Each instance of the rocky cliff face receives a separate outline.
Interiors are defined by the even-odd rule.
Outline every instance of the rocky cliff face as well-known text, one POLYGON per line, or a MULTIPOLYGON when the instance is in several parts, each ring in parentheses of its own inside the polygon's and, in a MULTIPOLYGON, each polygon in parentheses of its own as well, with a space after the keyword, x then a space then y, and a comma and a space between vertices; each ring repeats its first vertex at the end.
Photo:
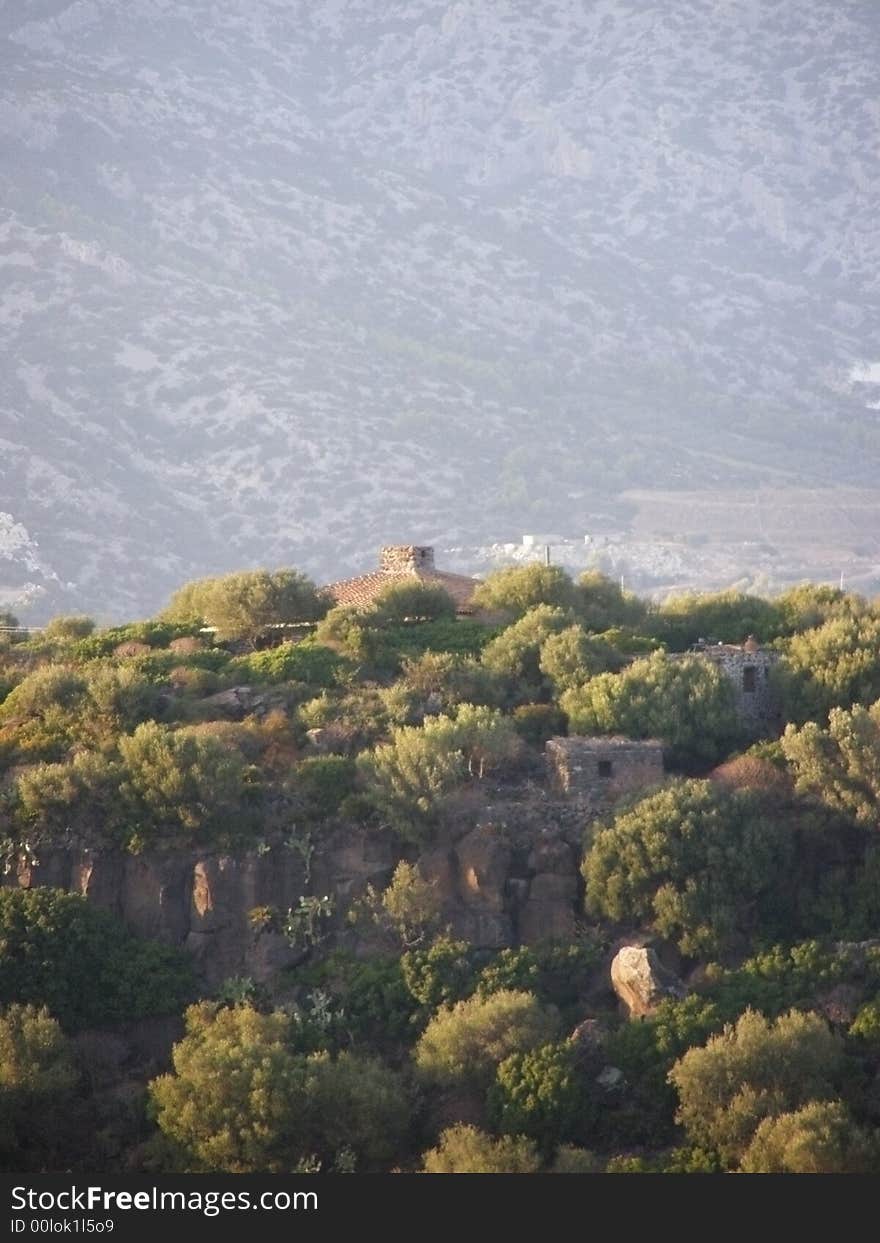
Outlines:
MULTIPOLYGON (((346 929, 344 915, 369 882, 380 889, 389 879, 400 856, 400 845, 386 835, 341 825, 324 839, 311 860, 308 876, 302 855, 284 847, 233 856, 199 851, 129 854, 56 849, 41 853, 37 865, 23 861, 4 878, 7 885, 51 885, 77 892, 121 917, 138 934, 187 948, 209 985, 240 974, 262 980, 301 956, 279 933, 255 930, 248 913, 265 905, 285 911, 305 894, 330 895, 333 900, 333 941, 358 951, 358 935, 346 929)), ((556 938, 572 938, 578 894, 578 857, 563 828, 540 829, 534 822, 515 826, 481 823, 419 856, 421 873, 435 884, 443 900, 443 917, 454 933, 478 947, 495 948, 556 938)))
POLYGON ((302 0, 0 0, 0 346, 9 362, 0 378, 0 604, 32 600, 31 619, 65 608, 143 615, 185 577, 256 563, 294 563, 326 580, 371 564, 378 544, 408 539, 463 546, 526 530, 591 531, 601 519, 623 529, 633 509, 624 489, 729 489, 730 504, 762 487, 798 490, 800 513, 817 485, 876 484, 876 308, 880 9, 856 0, 622 0, 475 3, 471 0, 302 0))

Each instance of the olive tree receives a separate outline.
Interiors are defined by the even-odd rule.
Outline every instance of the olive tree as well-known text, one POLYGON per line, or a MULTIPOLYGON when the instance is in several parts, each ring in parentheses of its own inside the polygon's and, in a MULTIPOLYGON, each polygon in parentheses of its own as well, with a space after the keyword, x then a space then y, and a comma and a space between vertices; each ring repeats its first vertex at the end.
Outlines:
POLYGON ((423 1155, 423 1172, 430 1174, 535 1174, 541 1170, 541 1159, 533 1142, 522 1136, 506 1136, 495 1138, 471 1125, 458 1124, 441 1132, 438 1145, 423 1155))
POLYGON ((708 1040, 704 1047, 690 1049, 669 1071, 669 1078, 679 1095, 678 1119, 694 1144, 717 1150, 728 1164, 735 1164, 747 1150, 763 1120, 791 1113, 811 1102, 834 1099, 843 1061, 842 1043, 817 1014, 791 1011, 772 1021, 749 1009, 739 1020, 708 1040))
POLYGON ((621 734, 631 738, 657 738, 663 741, 668 761, 674 766, 694 766, 716 761, 726 753, 739 734, 731 686, 724 674, 710 663, 695 656, 674 660, 659 651, 644 659, 636 661, 618 674, 604 673, 562 695, 560 705, 568 715, 572 734, 621 734))
POLYGON ((558 1030, 559 1016, 555 1008, 544 1006, 532 994, 511 990, 503 990, 486 997, 477 995, 437 1011, 417 1043, 414 1053, 417 1069, 429 1080, 442 1086, 450 1086, 458 1083, 487 1087, 491 1082, 498 1064, 514 1053, 531 1049, 551 1041, 558 1030))
POLYGON ((587 911, 614 921, 639 924, 675 941, 683 952, 696 955, 744 948, 755 933, 772 931, 786 918, 778 900, 794 864, 794 842, 787 821, 763 807, 759 797, 748 791, 729 791, 704 781, 680 781, 639 801, 596 832, 583 862, 587 911))

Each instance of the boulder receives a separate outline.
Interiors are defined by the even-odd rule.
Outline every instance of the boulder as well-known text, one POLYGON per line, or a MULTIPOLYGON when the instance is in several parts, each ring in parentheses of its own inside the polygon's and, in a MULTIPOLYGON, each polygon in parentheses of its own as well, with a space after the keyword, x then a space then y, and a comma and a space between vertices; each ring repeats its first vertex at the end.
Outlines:
POLYGON ((611 985, 631 1018, 640 1018, 651 1014, 663 1000, 670 998, 683 999, 688 991, 678 978, 661 964, 654 950, 650 948, 630 945, 620 948, 611 965, 611 985))

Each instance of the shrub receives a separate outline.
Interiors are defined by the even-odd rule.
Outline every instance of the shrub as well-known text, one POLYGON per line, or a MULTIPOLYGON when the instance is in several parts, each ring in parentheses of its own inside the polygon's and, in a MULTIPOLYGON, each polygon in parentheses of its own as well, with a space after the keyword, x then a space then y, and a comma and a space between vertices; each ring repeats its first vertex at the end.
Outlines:
POLYGON ((47 1007, 67 1030, 125 1022, 156 1014, 170 1014, 179 1011, 194 989, 190 962, 174 948, 136 938, 109 914, 96 908, 79 896, 46 887, 29 890, 0 889, 0 1004, 21 1003, 47 1007))
POLYGON ((549 678, 557 694, 582 685, 598 673, 618 670, 624 663, 623 657, 600 637, 590 636, 582 626, 574 625, 547 637, 540 648, 539 661, 540 671, 549 678))
POLYGON ((287 682, 297 682, 319 687, 333 687, 346 664, 338 653, 311 638, 296 642, 286 642, 274 647, 230 660, 226 671, 238 680, 275 684, 287 682))
POLYGON ((529 993, 504 990, 487 997, 475 996, 438 1011, 428 1025, 415 1048, 415 1064, 426 1078, 440 1085, 467 1084, 486 1087, 491 1083, 496 1066, 513 1053, 534 1048, 554 1038, 558 1025, 558 1016, 554 1009, 543 1006, 529 993))
POLYGON ((559 567, 535 563, 522 567, 509 567, 490 574, 477 588, 472 598, 472 604, 477 608, 491 612, 504 612, 517 619, 540 605, 562 609, 573 609, 578 601, 578 593, 569 575, 559 567))
POLYGON ((305 810, 310 819, 322 820, 334 816, 345 799, 353 792, 356 768, 352 760, 337 756, 308 757, 296 764, 296 793, 302 799, 305 810))
POLYGON ((575 944, 556 944, 549 942, 541 945, 502 949, 494 960, 483 969, 477 981, 477 990, 483 997, 505 989, 521 990, 532 993, 544 1002, 552 1004, 564 1011, 578 1004, 592 973, 600 962, 601 952, 599 945, 587 942, 575 944))
POLYGON ((650 928, 657 934, 674 940, 685 953, 696 955, 739 948, 757 933, 770 933, 786 920, 779 897, 793 866, 793 839, 784 822, 768 813, 750 792, 726 792, 708 782, 684 781, 651 795, 619 814, 610 827, 598 830, 583 862, 587 909, 617 922, 633 922, 650 928))
POLYGON ((195 1169, 234 1173, 290 1171, 314 1159, 328 1167, 348 1153, 368 1166, 393 1156, 409 1122, 409 1099, 398 1076, 374 1060, 343 1052, 336 1060, 323 1052, 307 1055, 293 1052, 292 1017, 283 1013, 260 1014, 250 1007, 220 1008, 207 1002, 186 1011, 187 1034, 173 1049, 174 1074, 162 1075, 150 1084, 151 1099, 160 1129, 189 1159, 195 1169))
POLYGON ((760 1123, 742 1159, 741 1168, 745 1173, 788 1174, 838 1174, 875 1172, 877 1165, 877 1146, 861 1128, 856 1125, 844 1106, 838 1101, 814 1101, 793 1112, 767 1118, 760 1123))
POLYGON ((330 601, 319 594, 311 580, 295 570, 256 570, 237 572, 220 577, 200 580, 185 585, 174 594, 163 617, 173 622, 192 623, 198 621, 214 629, 220 639, 241 638, 253 641, 262 630, 272 625, 315 622, 327 612, 330 601))
POLYGON ((514 728, 524 741, 535 746, 541 746, 550 738, 564 735, 567 731, 567 719, 564 712, 552 704, 529 703, 521 705, 515 708, 512 714, 514 728))
POLYGON ((374 599, 373 606, 378 625, 436 621, 442 618, 455 618, 456 604, 452 596, 440 584, 426 583, 414 578, 392 582, 374 599))
POLYGON ((510 1134, 523 1134, 534 1140, 544 1152, 560 1143, 584 1141, 590 1135, 596 1112, 595 1087, 589 1083, 580 1066, 576 1047, 568 1040, 513 1054, 500 1063, 488 1097, 489 1115, 497 1129, 510 1134))
POLYGON ((547 640, 567 629, 571 623, 571 614, 562 609, 548 605, 540 605, 530 610, 490 641, 483 650, 481 660, 485 667, 497 676, 506 678, 511 685, 511 690, 515 698, 540 699, 549 689, 549 684, 541 670, 541 652, 547 640))
POLYGON ((68 1042, 59 1025, 45 1008, 12 1004, 0 1016, 0 1168, 15 1172, 33 1169, 39 1170, 53 1164, 70 1128, 71 1098, 78 1079, 68 1042))
POLYGON ((446 936, 436 939, 427 949, 408 950, 402 957, 401 964, 403 979, 410 994, 419 1004, 429 1011, 434 1011, 442 1005, 450 1005, 470 995, 473 990, 475 976, 469 944, 464 941, 455 941, 446 936))
POLYGON ((604 673, 562 695, 560 705, 568 715, 571 734, 621 734, 631 738, 660 738, 670 765, 684 767, 718 761, 735 741, 739 731, 733 705, 733 694, 728 679, 715 667, 698 657, 671 660, 660 651, 645 659, 636 661, 619 674, 604 673))
POLYGON ((425 1153, 423 1159, 423 1172, 430 1174, 500 1174, 504 1173, 531 1174, 540 1172, 541 1162, 534 1144, 523 1136, 506 1136, 496 1139, 472 1126, 459 1124, 441 1133, 438 1146, 425 1153))
POLYGON ((53 642, 69 642, 86 638, 91 635, 95 628, 95 621, 90 617, 78 615, 58 616, 51 619, 44 628, 42 637, 53 642))
POLYGON ((785 719, 796 724, 811 721, 822 723, 832 708, 848 709, 855 704, 868 705, 880 700, 880 616, 868 614, 860 616, 842 616, 833 618, 817 628, 795 635, 784 643, 784 658, 775 671, 775 680, 782 697, 785 719))
POLYGON ((776 638, 782 632, 783 620, 777 603, 733 590, 721 592, 670 597, 651 618, 651 631, 674 651, 684 651, 700 639, 739 644, 752 634, 760 641, 766 642, 776 638))
POLYGON ((703 1048, 690 1049, 670 1070, 670 1079, 678 1091, 680 1103, 678 1117, 693 1143, 715 1150, 730 1164, 742 1157, 763 1120, 795 1111, 813 1101, 831 1099, 835 1094, 834 1083, 842 1068, 842 1044, 817 1015, 792 1011, 772 1022, 749 1010, 735 1024, 709 1040, 703 1048))

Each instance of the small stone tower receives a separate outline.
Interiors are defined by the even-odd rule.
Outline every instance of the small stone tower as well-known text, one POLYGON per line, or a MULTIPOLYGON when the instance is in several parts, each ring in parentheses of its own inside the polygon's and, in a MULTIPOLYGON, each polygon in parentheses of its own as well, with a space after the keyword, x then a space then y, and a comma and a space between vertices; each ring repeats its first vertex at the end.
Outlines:
POLYGON ((393 545, 381 547, 379 562, 382 572, 398 574, 403 573, 433 572, 435 568, 433 547, 427 546, 403 545, 393 545))
POLYGON ((739 721, 754 733, 764 734, 773 732, 779 727, 780 709, 771 680, 772 669, 779 659, 779 653, 771 649, 762 647, 752 635, 742 645, 699 643, 692 649, 692 653, 712 662, 728 679, 733 689, 736 710, 739 721))

